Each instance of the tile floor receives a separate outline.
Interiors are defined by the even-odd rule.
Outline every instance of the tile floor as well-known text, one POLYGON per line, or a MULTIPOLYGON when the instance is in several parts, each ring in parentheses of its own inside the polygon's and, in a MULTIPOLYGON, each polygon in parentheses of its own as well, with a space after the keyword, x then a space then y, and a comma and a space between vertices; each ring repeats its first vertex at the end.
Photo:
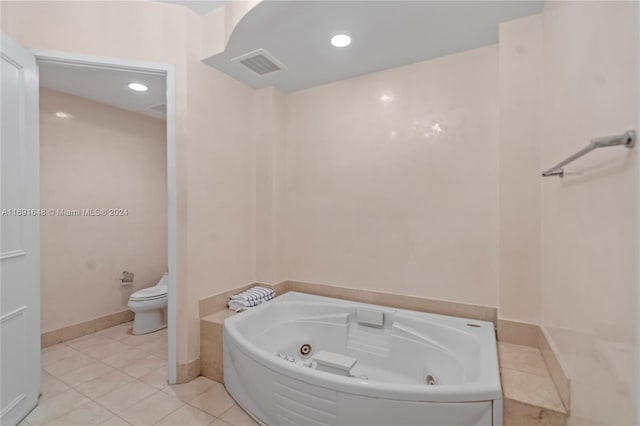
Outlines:
POLYGON ((112 426, 130 425, 195 426, 240 426, 256 424, 232 399, 221 384, 201 376, 186 384, 168 386, 166 382, 167 334, 166 329, 143 336, 135 336, 131 334, 132 323, 127 323, 70 341, 43 349, 42 354, 42 371, 41 402, 19 425, 26 426, 36 425, 85 426, 97 425, 112 426))

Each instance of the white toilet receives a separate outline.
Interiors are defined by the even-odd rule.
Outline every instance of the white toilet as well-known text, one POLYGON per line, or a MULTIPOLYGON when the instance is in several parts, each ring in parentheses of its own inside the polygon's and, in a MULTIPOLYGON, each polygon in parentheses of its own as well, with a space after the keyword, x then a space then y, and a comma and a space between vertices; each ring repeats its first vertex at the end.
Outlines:
POLYGON ((167 327, 166 313, 168 294, 168 273, 165 273, 156 286, 151 287, 139 290, 130 295, 128 305, 129 309, 135 313, 134 317, 133 334, 138 335, 150 333, 161 329, 167 327))

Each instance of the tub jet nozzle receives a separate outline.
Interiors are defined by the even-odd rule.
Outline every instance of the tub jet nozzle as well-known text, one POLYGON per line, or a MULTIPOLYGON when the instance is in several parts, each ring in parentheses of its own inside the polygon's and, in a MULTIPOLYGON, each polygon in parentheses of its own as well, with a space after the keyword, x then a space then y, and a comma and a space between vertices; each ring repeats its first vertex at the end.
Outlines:
POLYGON ((309 357, 312 353, 312 347, 310 344, 306 343, 306 344, 301 345, 298 351, 299 355, 303 358, 305 358, 309 357))

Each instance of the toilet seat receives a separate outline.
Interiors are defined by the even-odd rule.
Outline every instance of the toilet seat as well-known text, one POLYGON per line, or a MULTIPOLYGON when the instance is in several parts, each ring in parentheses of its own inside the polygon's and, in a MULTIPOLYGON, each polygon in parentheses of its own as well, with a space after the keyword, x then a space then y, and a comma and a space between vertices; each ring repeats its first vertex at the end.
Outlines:
POLYGON ((143 289, 137 291, 130 295, 130 301, 141 301, 154 300, 164 298, 166 298, 168 294, 168 286, 164 285, 156 285, 156 286, 143 289))

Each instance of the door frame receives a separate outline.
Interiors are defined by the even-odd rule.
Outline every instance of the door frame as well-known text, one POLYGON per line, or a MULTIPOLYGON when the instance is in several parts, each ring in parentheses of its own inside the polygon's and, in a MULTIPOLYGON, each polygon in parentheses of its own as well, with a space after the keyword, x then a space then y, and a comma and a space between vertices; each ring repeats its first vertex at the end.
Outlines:
POLYGON ((133 71, 157 75, 164 75, 166 79, 166 122, 167 156, 168 234, 167 233, 168 250, 167 254, 168 266, 168 366, 167 376, 169 384, 175 384, 177 380, 177 257, 176 249, 177 245, 177 199, 176 166, 176 136, 175 91, 175 66, 171 64, 139 61, 47 50, 32 49, 37 64, 44 63, 52 63, 64 65, 107 70, 126 71, 133 71))

